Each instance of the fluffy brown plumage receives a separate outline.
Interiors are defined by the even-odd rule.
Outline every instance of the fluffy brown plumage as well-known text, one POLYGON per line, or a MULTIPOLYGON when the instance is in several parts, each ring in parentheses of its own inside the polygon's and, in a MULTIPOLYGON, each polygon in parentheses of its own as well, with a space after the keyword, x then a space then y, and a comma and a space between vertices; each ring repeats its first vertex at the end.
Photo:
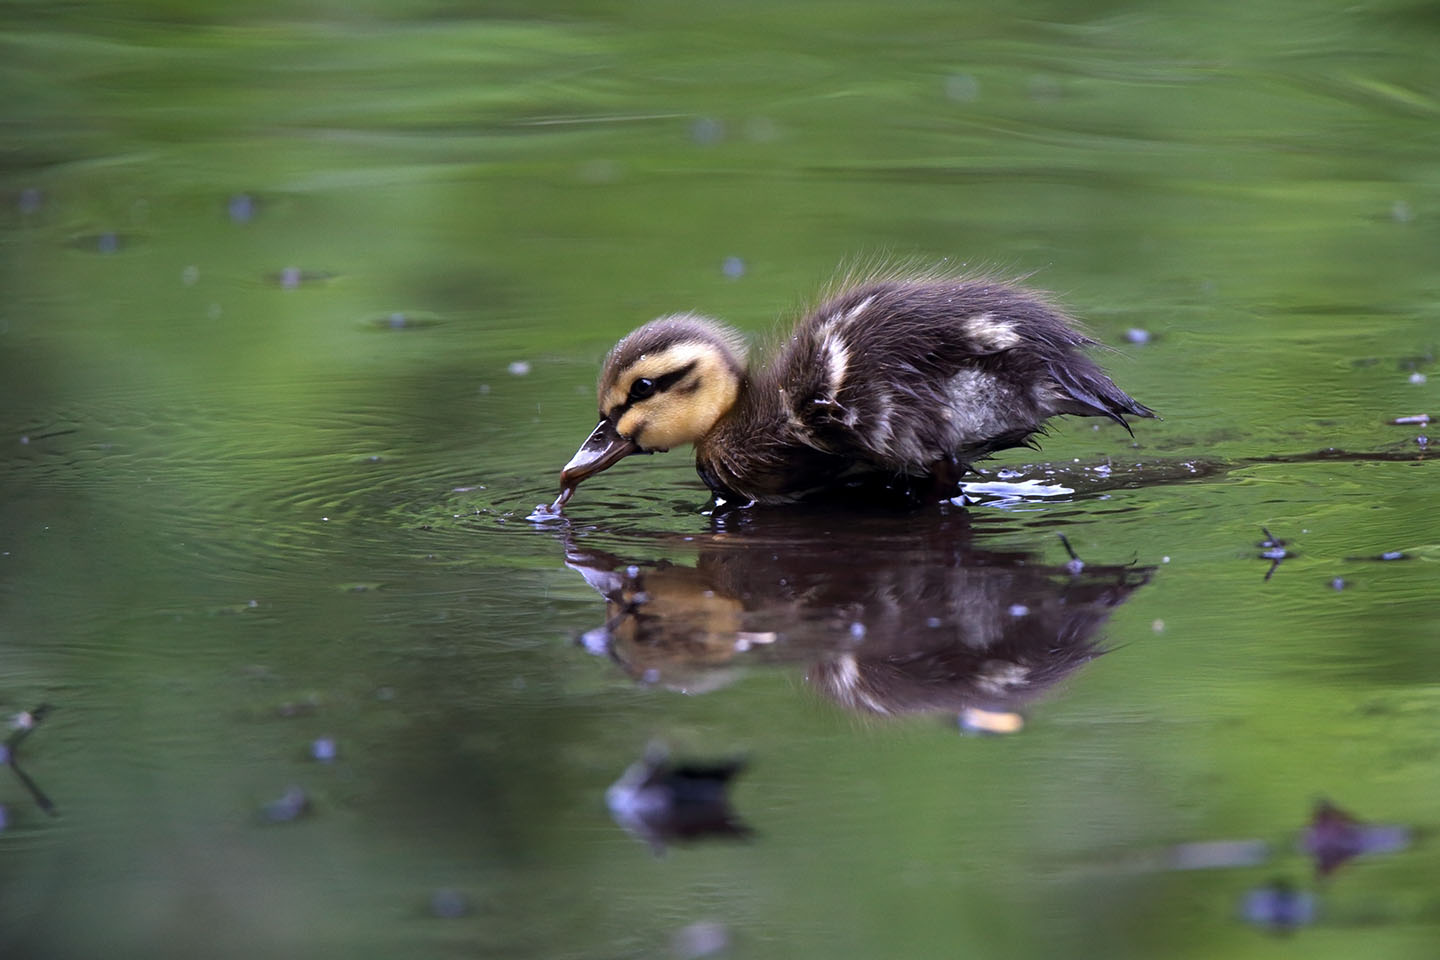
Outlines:
POLYGON ((600 423, 562 474, 561 506, 581 480, 628 455, 695 443, 698 473, 718 496, 743 502, 782 503, 874 479, 937 498, 953 496, 967 466, 999 450, 1031 443, 1055 414, 1107 417, 1129 428, 1124 416, 1153 417, 1155 413, 1125 393, 1081 350, 1095 342, 1075 330, 1067 315, 1035 293, 986 278, 881 278, 859 283, 829 298, 801 320, 767 365, 749 370, 740 336, 707 318, 679 314, 654 320, 623 339, 607 357, 599 382, 600 423))

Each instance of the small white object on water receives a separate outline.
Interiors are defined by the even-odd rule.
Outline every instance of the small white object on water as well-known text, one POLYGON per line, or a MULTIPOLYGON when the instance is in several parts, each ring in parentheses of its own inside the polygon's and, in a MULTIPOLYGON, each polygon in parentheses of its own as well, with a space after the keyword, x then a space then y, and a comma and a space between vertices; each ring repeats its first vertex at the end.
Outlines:
POLYGON ((1125 338, 1128 342, 1139 345, 1147 344, 1151 341, 1152 337, 1149 331, 1139 328, 1128 328, 1125 333, 1125 338))
POLYGON ((303 280, 303 271, 297 267, 291 266, 283 269, 280 274, 280 284, 283 289, 294 289, 299 287, 303 280))
POLYGON ((991 735, 1001 735, 1017 733, 1024 728, 1024 717, 1019 713, 1007 711, 994 711, 973 707, 966 707, 958 716, 958 724, 962 732, 970 734, 991 735))
POLYGON ((980 83, 973 75, 960 73, 948 76, 945 81, 944 86, 945 95, 948 99, 959 102, 969 103, 977 101, 980 95, 980 83))
POLYGON ((1426 375, 1418 371, 1410 373, 1409 380, 1410 383, 1418 385, 1426 383, 1427 380, 1426 375))
POLYGON ((1163 619, 1158 619, 1158 618, 1153 621, 1151 626, 1154 633, 1158 634, 1163 632, 1165 628, 1165 623, 1163 619))
POLYGON ((709 146, 720 142, 725 139, 726 132, 724 123, 716 118, 708 117, 699 117, 694 120, 691 126, 691 137, 694 142, 703 146, 709 146))
POLYGON ((516 376, 523 376, 528 375, 531 371, 531 364, 526 361, 514 361, 509 364, 507 369, 510 374, 516 376))
POLYGON ((746 269, 744 260, 739 257, 734 256, 730 256, 725 258, 722 265, 722 271, 726 277, 737 279, 745 275, 746 269))
POLYGON ((962 484, 962 490, 966 496, 977 496, 986 495, 1008 501, 1013 501, 1033 497, 1052 497, 1067 496, 1075 493, 1073 489, 1060 485, 1031 479, 1019 482, 1010 482, 996 481, 962 484))
POLYGON ((672 951, 677 960, 701 960, 721 954, 730 948, 730 937, 727 929, 724 925, 714 922, 697 922, 684 927, 675 934, 672 944, 672 951))
POLYGON ((1010 616, 1017 618, 1025 616, 1030 612, 1028 606, 1018 603, 1010 606, 1008 610, 1010 616))
POLYGON ((193 265, 188 265, 182 271, 182 283, 186 286, 193 286, 198 282, 200 273, 198 267, 193 265))

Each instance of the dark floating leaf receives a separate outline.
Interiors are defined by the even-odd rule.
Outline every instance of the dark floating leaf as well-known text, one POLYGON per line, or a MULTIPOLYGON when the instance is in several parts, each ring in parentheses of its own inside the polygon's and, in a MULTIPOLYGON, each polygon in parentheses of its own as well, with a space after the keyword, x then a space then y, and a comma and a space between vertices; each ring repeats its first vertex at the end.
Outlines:
POLYGON ((1353 858, 1372 854, 1396 852, 1409 846, 1410 830, 1402 826, 1364 823, 1324 799, 1317 803, 1310 824, 1300 838, 1300 849, 1315 859, 1318 876, 1328 875, 1353 858))
POLYGON ((744 767, 744 760, 734 759, 715 762, 671 762, 664 748, 652 746, 641 760, 632 765, 606 792, 606 802, 612 817, 626 831, 648 843, 658 853, 663 852, 668 844, 714 837, 735 839, 749 836, 751 832, 730 809, 728 790, 730 782, 744 767))

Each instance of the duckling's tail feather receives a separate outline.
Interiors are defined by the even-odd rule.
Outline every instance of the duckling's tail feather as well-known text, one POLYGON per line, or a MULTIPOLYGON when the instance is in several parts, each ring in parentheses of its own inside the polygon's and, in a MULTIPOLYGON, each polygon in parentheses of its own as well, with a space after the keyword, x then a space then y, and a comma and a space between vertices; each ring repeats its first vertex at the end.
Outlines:
POLYGON ((1088 369, 1062 364, 1048 364, 1048 370, 1051 376, 1077 404, 1078 408, 1066 408, 1063 412, 1093 416, 1104 416, 1124 427, 1133 437, 1133 431, 1123 415, 1158 419, 1158 415, 1116 386, 1112 380, 1091 364, 1088 369))

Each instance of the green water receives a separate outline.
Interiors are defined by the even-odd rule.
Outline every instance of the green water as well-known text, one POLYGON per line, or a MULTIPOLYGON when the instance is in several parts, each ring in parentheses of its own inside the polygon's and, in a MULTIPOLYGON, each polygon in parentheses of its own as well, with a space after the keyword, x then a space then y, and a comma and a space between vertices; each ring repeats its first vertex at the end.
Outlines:
MULTIPOLYGON (((1440 935, 1440 867, 1431 843, 1440 773, 1436 468, 1400 416, 1440 410, 1440 17, 1425 3, 752 3, 394 4, 7 3, 0 13, 0 707, 55 706, 18 755, 60 814, 48 817, 16 778, 0 771, 0 955, 22 957, 663 957, 690 923, 723 923, 735 957, 1424 957, 1440 935), (524 520, 593 423, 596 365, 615 338, 657 313, 695 308, 760 334, 794 315, 841 265, 888 258, 999 268, 1054 292, 1119 352, 1103 360, 1121 385, 1166 418, 1124 431, 1077 421, 994 467, 1124 475, 1069 495, 875 523, 757 519, 717 526, 685 454, 622 463, 579 490, 566 528, 524 520), (1092 567, 1155 568, 1092 627, 1105 656, 1074 665, 1022 709, 1024 729, 1010 737, 962 738, 950 713, 875 717, 823 692, 815 665, 886 597, 914 617, 945 588, 936 618, 966 624, 982 608, 954 580, 982 556, 1060 573, 1059 530, 1092 567), (608 615, 575 565, 632 566, 692 597, 733 565, 760 577, 742 626, 781 639, 674 676, 662 646, 655 674, 571 642, 608 615), (678 847, 660 858, 610 820, 604 790, 656 738, 687 756, 749 758, 732 797, 753 838, 678 847), (1365 819, 1413 828, 1410 848, 1352 862, 1322 883, 1293 841, 1320 795, 1365 819), (1245 892, 1279 878, 1319 898, 1317 922, 1281 941, 1236 919, 1245 892), (1177 845, 1248 839, 1270 845, 1265 863, 1183 871, 1159 866, 1177 845), (311 799, 308 817, 267 825, 261 811, 295 784, 311 799), (1262 524, 1293 552, 1266 578, 1262 524), (434 916, 437 890, 462 899, 464 916, 434 916), (335 738, 335 762, 308 759, 318 737, 335 738), (786 592, 792 563, 815 594, 786 592)), ((1027 580, 1027 606, 1064 596, 1027 580)))

